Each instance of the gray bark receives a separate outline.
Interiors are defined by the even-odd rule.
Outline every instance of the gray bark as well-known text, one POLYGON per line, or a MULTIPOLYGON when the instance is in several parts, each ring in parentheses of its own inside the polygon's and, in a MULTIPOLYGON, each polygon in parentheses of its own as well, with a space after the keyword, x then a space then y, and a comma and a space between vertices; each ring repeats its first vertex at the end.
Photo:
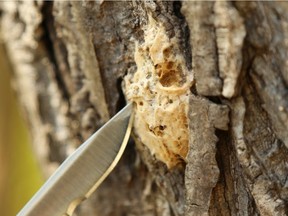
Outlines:
POLYGON ((288 4, 283 2, 160 2, 144 2, 138 1, 124 2, 27 1, 23 2, 1 2, 1 33, 14 68, 13 84, 18 94, 30 129, 35 151, 44 174, 48 177, 67 156, 106 121, 125 105, 125 99, 136 102, 133 139, 129 144, 118 166, 91 198, 77 209, 77 215, 275 215, 288 215, 288 73, 287 69, 288 43, 288 4))

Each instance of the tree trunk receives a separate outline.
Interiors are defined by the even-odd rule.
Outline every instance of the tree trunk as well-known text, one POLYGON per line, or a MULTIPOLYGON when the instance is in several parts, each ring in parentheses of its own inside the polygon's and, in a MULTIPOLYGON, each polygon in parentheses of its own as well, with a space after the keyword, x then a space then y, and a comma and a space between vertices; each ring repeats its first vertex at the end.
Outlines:
POLYGON ((27 118, 34 144, 34 148, 44 173, 48 177, 67 156, 105 122, 126 104, 126 100, 135 102, 135 117, 133 137, 117 167, 90 199, 83 203, 77 210, 76 215, 168 215, 288 215, 288 68, 288 4, 283 2, 175 2, 147 1, 118 2, 62 1, 46 2, 40 1, 1 2, 1 32, 15 70, 13 83, 27 118))

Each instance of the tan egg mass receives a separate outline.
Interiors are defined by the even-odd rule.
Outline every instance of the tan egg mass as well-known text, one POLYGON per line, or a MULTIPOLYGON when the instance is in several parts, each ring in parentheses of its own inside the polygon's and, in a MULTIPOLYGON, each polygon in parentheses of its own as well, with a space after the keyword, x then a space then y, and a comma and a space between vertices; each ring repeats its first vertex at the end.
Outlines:
POLYGON ((135 108, 135 120, 134 124, 135 132, 143 144, 147 146, 157 159, 165 163, 170 169, 185 159, 188 151, 188 121, 187 117, 188 107, 188 100, 193 79, 192 72, 187 69, 184 58, 180 52, 177 38, 168 38, 165 28, 150 17, 149 22, 144 31, 144 42, 141 44, 136 44, 135 59, 137 70, 135 73, 128 74, 125 78, 125 90, 126 96, 129 101, 134 101, 137 105, 135 108))

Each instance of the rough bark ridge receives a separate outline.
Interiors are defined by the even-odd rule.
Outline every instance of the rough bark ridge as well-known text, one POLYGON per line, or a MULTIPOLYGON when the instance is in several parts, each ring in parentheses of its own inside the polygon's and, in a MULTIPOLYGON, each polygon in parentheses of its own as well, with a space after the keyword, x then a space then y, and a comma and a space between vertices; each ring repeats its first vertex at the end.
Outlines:
POLYGON ((23 2, 1 2, 1 32, 15 70, 13 83, 23 107, 29 124, 36 153, 47 177, 69 154, 125 104, 125 99, 137 101, 136 114, 141 111, 141 103, 154 103, 156 97, 164 117, 168 116, 172 106, 183 105, 183 116, 187 138, 168 146, 163 136, 173 124, 173 120, 164 125, 157 125, 161 121, 151 112, 147 112, 148 125, 147 133, 154 139, 153 143, 162 143, 163 147, 153 150, 153 145, 142 137, 142 121, 135 122, 134 142, 130 143, 119 165, 94 195, 77 210, 77 215, 269 215, 288 215, 288 207, 288 87, 287 57, 288 53, 288 4, 277 2, 163 2, 159 1, 151 2, 134 1, 128 2, 59 1, 50 2, 37 1, 23 2), (129 93, 129 85, 136 84, 135 76, 147 72, 147 79, 154 78, 142 86, 149 90, 140 100, 136 92, 129 93), (185 93, 176 96, 166 92, 171 88, 178 90, 185 85, 185 93), (151 96, 156 85, 160 86, 165 94, 151 96), (121 82, 126 77, 125 85, 121 82))

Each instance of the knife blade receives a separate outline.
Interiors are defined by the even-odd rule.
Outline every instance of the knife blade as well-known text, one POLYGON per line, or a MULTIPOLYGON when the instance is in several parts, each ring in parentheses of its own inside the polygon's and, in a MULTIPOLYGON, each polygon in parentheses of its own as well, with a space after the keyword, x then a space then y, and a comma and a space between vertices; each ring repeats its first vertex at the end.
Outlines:
POLYGON ((16 216, 51 216, 72 215, 77 206, 91 195, 115 167, 123 153, 128 141, 131 131, 133 119, 132 110, 132 103, 129 103, 109 121, 89 138, 70 156, 65 160, 55 172, 32 198, 16 216))

